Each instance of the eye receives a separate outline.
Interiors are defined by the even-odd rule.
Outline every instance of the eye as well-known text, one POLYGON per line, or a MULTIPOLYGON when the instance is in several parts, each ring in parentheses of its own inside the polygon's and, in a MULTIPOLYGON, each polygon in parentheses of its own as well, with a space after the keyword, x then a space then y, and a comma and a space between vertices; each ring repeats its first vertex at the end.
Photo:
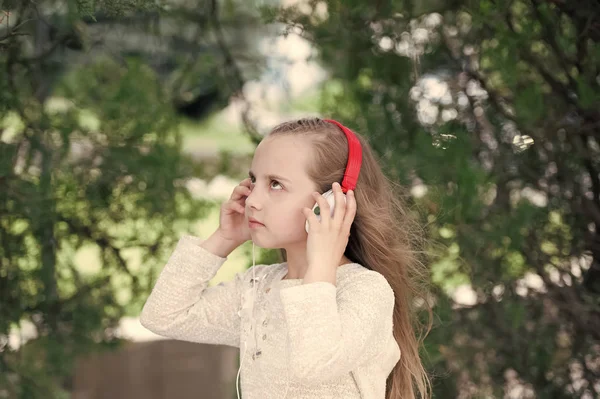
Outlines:
POLYGON ((274 183, 278 185, 282 188, 283 188, 279 182, 275 180, 272 180, 271 183, 274 183))

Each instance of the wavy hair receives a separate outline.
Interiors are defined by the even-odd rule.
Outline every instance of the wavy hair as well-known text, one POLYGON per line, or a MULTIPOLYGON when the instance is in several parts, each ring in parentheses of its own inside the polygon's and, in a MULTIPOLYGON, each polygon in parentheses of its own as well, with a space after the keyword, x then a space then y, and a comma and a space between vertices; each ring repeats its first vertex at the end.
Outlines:
MULTIPOLYGON (((411 215, 402 194, 402 186, 393 183, 384 173, 373 151, 365 138, 355 133, 362 146, 362 164, 355 191, 357 211, 351 230, 345 256, 353 262, 380 273, 387 279, 395 294, 395 306, 393 314, 394 336, 401 350, 401 358, 386 380, 386 399, 414 399, 418 396, 424 399, 431 398, 431 383, 420 357, 419 350, 432 325, 432 311, 425 294, 427 270, 418 258, 424 243, 421 225, 411 215), (415 305, 418 301, 426 306, 429 318, 426 328, 418 319, 415 305)), ((348 143, 345 135, 338 127, 319 118, 311 118, 286 122, 274 127, 267 137, 276 137, 286 135, 301 135, 310 139, 314 150, 312 159, 306 172, 322 193, 329 190, 333 182, 342 182, 348 155, 348 143)), ((281 249, 281 259, 286 260, 285 250, 281 249)))

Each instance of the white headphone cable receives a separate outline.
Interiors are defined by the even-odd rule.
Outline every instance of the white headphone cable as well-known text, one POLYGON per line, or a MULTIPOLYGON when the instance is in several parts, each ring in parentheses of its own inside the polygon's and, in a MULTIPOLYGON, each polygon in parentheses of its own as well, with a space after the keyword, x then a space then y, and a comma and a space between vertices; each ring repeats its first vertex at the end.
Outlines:
MULTIPOLYGON (((239 379, 247 346, 245 341, 241 343, 244 344, 244 349, 242 352, 242 356, 241 360, 240 365, 236 379, 236 385, 237 395, 238 399, 240 399, 239 386, 238 379, 239 379)), ((252 268, 253 272, 254 290, 254 298, 256 298, 256 286, 257 286, 255 278, 255 247, 253 241, 252 252, 253 264, 252 268)), ((287 376, 286 381, 286 390, 283 399, 287 398, 287 394, 289 389, 289 365, 286 365, 287 376)), ((256 341, 256 331, 254 331, 255 337, 255 343, 256 341)), ((254 309, 254 300, 252 306, 254 309)), ((254 313, 252 310, 252 315, 254 313)))

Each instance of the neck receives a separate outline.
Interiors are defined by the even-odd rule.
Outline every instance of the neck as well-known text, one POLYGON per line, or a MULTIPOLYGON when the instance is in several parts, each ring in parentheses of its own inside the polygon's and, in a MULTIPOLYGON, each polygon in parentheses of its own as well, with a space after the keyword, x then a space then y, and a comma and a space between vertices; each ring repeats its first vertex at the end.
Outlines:
MULTIPOLYGON (((303 246, 283 248, 286 252, 287 264, 288 271, 283 279, 303 279, 308 269, 308 264, 306 254, 306 245, 304 244, 303 246)), ((338 263, 338 267, 348 263, 353 263, 346 257, 343 255, 338 263)))

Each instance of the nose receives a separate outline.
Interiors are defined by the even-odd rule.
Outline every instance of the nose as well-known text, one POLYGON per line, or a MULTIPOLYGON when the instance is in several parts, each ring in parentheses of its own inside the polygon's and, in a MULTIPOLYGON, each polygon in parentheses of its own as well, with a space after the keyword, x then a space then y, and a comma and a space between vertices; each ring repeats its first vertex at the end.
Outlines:
POLYGON ((259 191, 256 187, 252 186, 250 187, 251 191, 251 192, 246 199, 246 206, 252 209, 257 210, 261 210, 262 208, 261 202, 259 196, 259 191))

